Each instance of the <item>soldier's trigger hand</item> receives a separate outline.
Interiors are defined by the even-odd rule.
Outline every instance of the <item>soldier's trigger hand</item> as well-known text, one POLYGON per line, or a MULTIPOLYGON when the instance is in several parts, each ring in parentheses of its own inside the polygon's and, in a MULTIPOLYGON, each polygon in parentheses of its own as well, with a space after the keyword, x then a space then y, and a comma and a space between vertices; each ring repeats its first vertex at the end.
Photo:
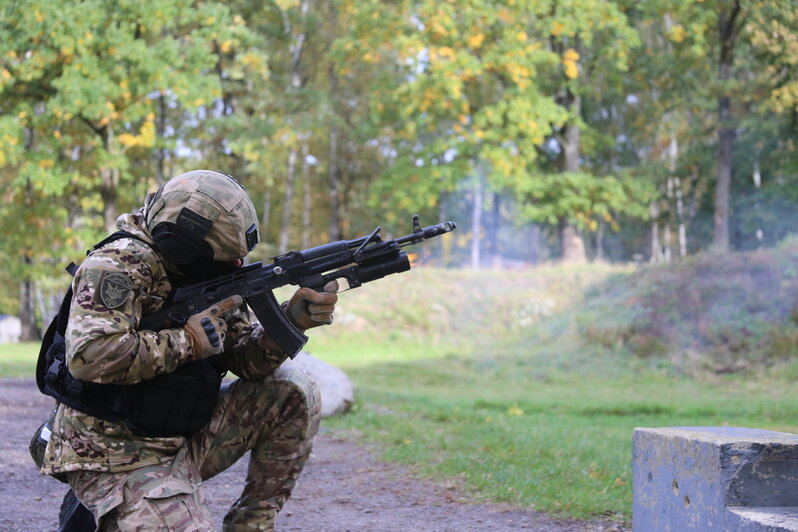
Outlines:
POLYGON ((286 305, 286 311, 289 317, 297 327, 304 330, 332 323, 334 310, 337 299, 338 283, 334 280, 326 284, 322 293, 306 287, 299 288, 286 305))
POLYGON ((227 325, 225 318, 235 312, 244 303, 241 296, 235 295, 220 302, 199 313, 192 316, 188 319, 184 327, 191 345, 191 356, 195 359, 203 358, 218 354, 223 351, 227 325))

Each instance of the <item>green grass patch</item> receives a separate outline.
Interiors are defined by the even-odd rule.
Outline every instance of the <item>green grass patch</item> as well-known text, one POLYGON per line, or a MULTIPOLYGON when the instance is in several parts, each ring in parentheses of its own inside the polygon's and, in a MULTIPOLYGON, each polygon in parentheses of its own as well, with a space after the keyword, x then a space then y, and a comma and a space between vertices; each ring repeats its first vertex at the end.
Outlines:
POLYGON ((432 477, 459 480, 462 488, 481 499, 509 502, 553 513, 577 517, 612 516, 618 520, 629 520, 631 507, 631 438, 634 427, 726 425, 798 431, 798 394, 786 385, 744 382, 736 377, 712 383, 674 378, 653 370, 607 378, 602 370, 568 373, 557 370, 555 343, 524 355, 491 358, 467 356, 347 368, 358 389, 358 403, 352 415, 324 422, 329 426, 360 430, 369 441, 379 442, 387 459, 421 465, 421 472, 432 477))
POLYGON ((35 370, 40 344, 37 342, 27 342, 25 343, 10 343, 0 344, 0 378, 19 377, 35 377, 35 370))

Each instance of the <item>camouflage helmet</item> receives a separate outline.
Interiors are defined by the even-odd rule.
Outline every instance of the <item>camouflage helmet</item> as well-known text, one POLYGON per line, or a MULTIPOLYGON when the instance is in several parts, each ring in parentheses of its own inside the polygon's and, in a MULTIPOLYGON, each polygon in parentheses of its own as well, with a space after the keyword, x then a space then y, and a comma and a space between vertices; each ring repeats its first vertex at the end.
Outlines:
POLYGON ((216 261, 231 261, 245 257, 258 242, 258 228, 256 211, 243 186, 230 176, 217 171, 195 170, 176 176, 169 181, 156 193, 147 199, 144 212, 146 223, 158 251, 174 264, 185 264, 198 259, 208 259, 216 261))

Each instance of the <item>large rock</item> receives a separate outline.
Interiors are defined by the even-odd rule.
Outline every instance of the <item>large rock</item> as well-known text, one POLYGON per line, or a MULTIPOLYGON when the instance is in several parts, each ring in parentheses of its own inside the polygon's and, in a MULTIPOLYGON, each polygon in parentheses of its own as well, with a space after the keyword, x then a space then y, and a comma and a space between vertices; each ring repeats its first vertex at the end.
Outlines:
POLYGON ((312 356, 306 352, 301 352, 294 360, 288 360, 283 364, 292 364, 297 365, 313 376, 321 392, 322 405, 321 412, 322 417, 328 417, 342 414, 350 410, 354 400, 354 389, 350 379, 343 371, 312 356))
POLYGON ((9 315, 0 315, 0 343, 16 343, 20 341, 21 333, 22 331, 21 322, 17 317, 9 315))

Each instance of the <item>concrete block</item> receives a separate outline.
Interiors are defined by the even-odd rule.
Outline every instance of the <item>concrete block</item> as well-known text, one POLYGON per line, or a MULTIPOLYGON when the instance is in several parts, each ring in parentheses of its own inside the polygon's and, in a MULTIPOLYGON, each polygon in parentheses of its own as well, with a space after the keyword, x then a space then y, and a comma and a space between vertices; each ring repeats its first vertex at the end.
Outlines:
POLYGON ((798 531, 795 522, 798 508, 798 435, 755 429, 732 427, 671 427, 673 428, 636 429, 633 438, 633 531, 638 532, 670 531, 675 532, 700 531, 704 532, 753 531, 798 531))
POLYGON ((781 532, 798 530, 798 507, 759 507, 753 508, 733 507, 728 509, 727 532, 781 532))

